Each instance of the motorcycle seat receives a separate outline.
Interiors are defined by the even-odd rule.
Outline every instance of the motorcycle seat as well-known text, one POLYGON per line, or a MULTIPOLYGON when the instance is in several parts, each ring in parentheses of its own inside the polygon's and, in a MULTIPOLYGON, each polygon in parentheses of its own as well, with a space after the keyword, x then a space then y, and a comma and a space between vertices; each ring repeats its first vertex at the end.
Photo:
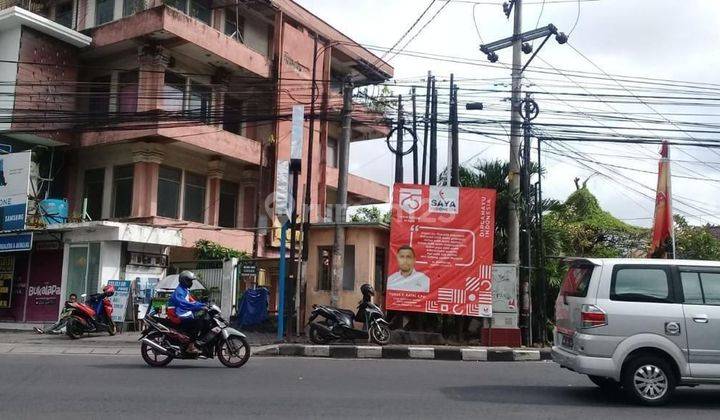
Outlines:
POLYGON ((337 311, 341 313, 349 316, 353 318, 355 317, 355 313, 353 311, 345 309, 335 308, 333 308, 337 311))

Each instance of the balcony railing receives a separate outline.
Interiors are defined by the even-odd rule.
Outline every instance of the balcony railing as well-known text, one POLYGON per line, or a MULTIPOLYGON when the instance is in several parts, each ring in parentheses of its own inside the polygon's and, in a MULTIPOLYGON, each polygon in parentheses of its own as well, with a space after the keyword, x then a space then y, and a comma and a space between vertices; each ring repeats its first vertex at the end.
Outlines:
POLYGON ((27 0, 0 0, 0 10, 2 10, 16 6, 27 10, 40 15, 47 16, 48 14, 50 2, 49 1, 27 0))

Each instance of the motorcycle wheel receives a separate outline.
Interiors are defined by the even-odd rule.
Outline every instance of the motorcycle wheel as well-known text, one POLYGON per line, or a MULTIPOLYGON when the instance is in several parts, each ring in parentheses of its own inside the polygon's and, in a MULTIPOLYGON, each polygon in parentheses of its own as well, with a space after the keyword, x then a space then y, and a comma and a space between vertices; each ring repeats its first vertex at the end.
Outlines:
POLYGON ((389 343, 390 339, 390 330, 388 326, 384 324, 375 323, 371 327, 369 331, 370 337, 373 342, 379 345, 385 345, 389 343))
POLYGON ((69 319, 65 325, 66 329, 66 335, 72 339, 77 339, 82 337, 84 333, 81 327, 77 321, 73 319, 69 319))
POLYGON ((230 368, 238 368, 244 365, 250 357, 251 353, 251 349, 249 344, 244 337, 237 336, 230 336, 227 340, 223 339, 220 342, 217 349, 217 354, 218 358, 223 365, 230 368))
MULTIPOLYGON (((163 367, 169 364, 172 360, 173 356, 160 353, 155 351, 156 350, 143 342, 141 345, 141 355, 144 361, 151 367, 163 367)), ((164 340, 162 334, 158 333, 153 333, 147 336, 148 339, 162 345, 164 340)))
POLYGON ((311 323, 308 335, 311 342, 318 345, 322 345, 326 344, 332 340, 321 332, 321 331, 318 327, 311 323))
POLYGON ((112 336, 116 335, 117 331, 117 327, 115 323, 111 320, 109 320, 108 323, 108 333, 111 337, 112 336))

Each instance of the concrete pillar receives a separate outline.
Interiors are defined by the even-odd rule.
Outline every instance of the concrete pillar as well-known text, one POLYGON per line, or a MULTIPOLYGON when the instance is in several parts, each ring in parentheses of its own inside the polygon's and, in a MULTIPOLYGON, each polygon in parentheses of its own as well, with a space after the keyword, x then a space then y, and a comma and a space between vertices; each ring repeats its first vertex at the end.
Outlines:
POLYGON ((145 45, 138 48, 138 62, 139 66, 138 83, 138 104, 137 108, 138 112, 156 111, 162 108, 162 92, 164 84, 164 73, 167 68, 169 61, 169 55, 160 47, 149 45, 145 45))
POLYGON ((218 67, 212 77, 212 82, 214 86, 212 101, 212 117, 213 123, 222 130, 224 113, 225 96, 229 88, 230 83, 231 73, 226 69, 222 67, 218 67))
POLYGON ((242 172, 242 181, 240 185, 238 208, 238 226, 243 227, 255 226, 255 213, 257 210, 257 191, 259 175, 258 170, 246 170, 242 172))
POLYGON ((209 202, 207 216, 207 222, 209 225, 216 226, 219 224, 219 210, 220 188, 220 184, 224 174, 225 166, 225 162, 218 158, 209 161, 208 168, 208 175, 209 185, 208 190, 209 202))
POLYGON ((154 217, 157 213, 158 187, 159 167, 164 157, 164 155, 159 145, 150 143, 139 143, 134 145, 133 156, 134 166, 133 189, 133 200, 131 217, 135 218, 142 217, 154 217))
POLYGON ((229 320, 231 316, 236 314, 237 279, 237 272, 238 258, 233 258, 223 262, 222 291, 220 304, 223 318, 229 320))

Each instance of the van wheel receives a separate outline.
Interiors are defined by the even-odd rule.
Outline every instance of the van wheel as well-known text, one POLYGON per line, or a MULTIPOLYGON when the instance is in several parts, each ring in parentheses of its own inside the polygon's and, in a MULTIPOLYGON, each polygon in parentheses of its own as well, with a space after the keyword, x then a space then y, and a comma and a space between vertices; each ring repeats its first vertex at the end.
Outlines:
POLYGON ((633 400, 644 405, 653 406, 665 405, 671 397, 676 385, 676 379, 670 366, 664 359, 654 356, 641 356, 628 362, 623 371, 622 384, 625 391, 633 400))
POLYGON ((597 386, 603 391, 608 392, 618 392, 621 388, 621 383, 610 378, 603 377, 591 375, 588 375, 588 378, 597 386))

